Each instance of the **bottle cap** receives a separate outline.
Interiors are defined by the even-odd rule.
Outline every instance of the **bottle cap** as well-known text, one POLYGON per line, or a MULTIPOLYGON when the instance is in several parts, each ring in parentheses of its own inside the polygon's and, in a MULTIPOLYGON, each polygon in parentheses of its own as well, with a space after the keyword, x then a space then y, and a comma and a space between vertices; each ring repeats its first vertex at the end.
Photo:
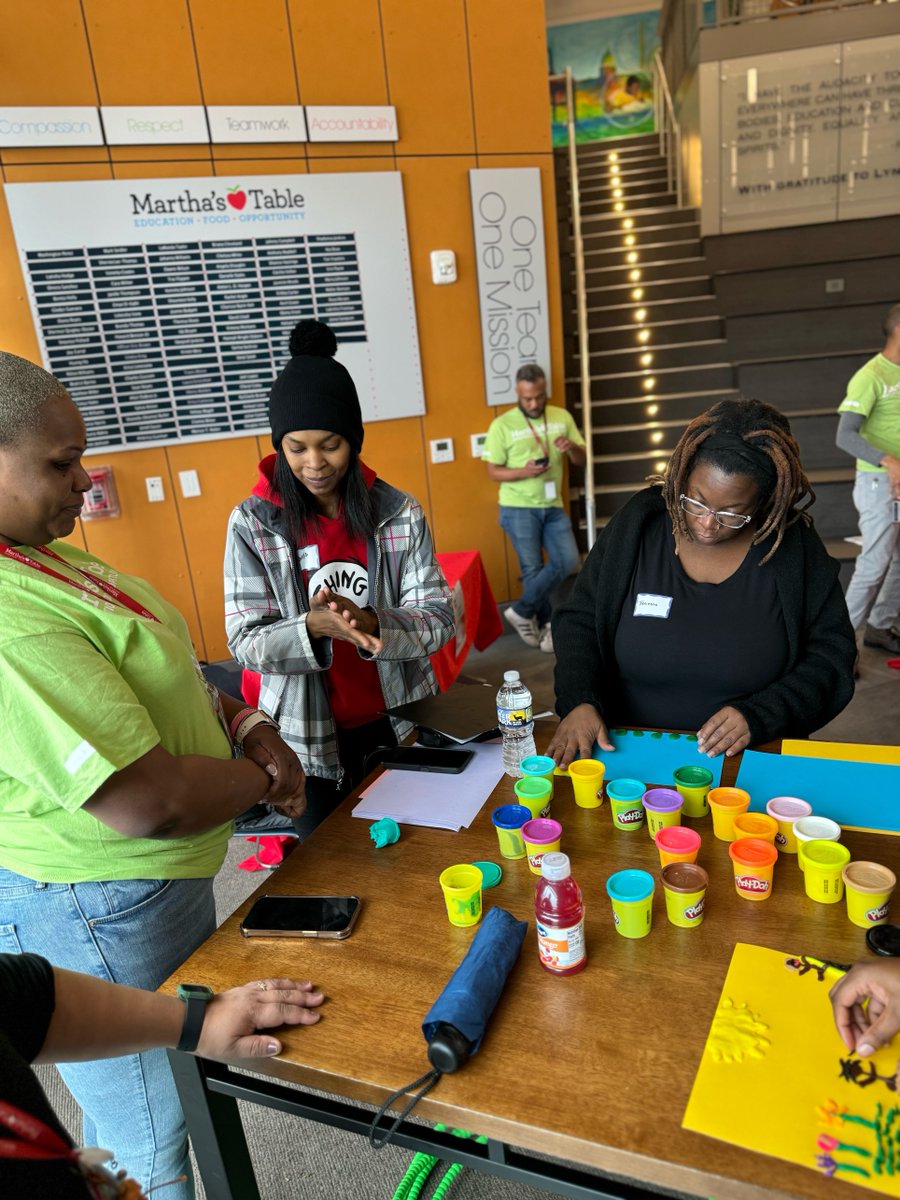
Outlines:
POLYGON ((520 673, 516 670, 509 670, 504 673, 504 682, 507 683, 517 682, 520 678, 520 673))
POLYGON ((571 873, 569 857, 565 853, 555 851, 544 854, 541 863, 541 869, 543 877, 550 880, 559 880, 567 878, 571 873))

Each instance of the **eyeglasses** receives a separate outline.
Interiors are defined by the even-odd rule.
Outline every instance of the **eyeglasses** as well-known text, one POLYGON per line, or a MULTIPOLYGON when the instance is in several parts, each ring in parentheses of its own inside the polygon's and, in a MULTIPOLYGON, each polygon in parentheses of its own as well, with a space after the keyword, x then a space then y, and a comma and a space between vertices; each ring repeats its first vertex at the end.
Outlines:
POLYGON ((747 525, 752 519, 752 515, 744 515, 726 511, 714 511, 702 503, 681 493, 679 503, 682 510, 690 516, 700 519, 711 516, 715 519, 718 525, 732 529, 740 529, 747 525))

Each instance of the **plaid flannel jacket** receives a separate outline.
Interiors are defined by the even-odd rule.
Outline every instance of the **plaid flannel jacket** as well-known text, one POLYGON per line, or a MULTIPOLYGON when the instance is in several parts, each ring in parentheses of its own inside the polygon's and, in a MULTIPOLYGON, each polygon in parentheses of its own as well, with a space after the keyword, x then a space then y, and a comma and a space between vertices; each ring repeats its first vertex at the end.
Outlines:
MULTIPOLYGON (((317 639, 315 648, 307 631, 308 600, 300 575, 296 549, 286 536, 282 508, 265 499, 253 495, 233 510, 229 521, 225 558, 225 618, 229 649, 238 663, 261 674, 260 708, 278 721, 283 739, 296 751, 307 774, 338 780, 341 775, 335 727, 321 675, 332 663, 331 639, 317 639)), ((435 557, 431 535, 422 508, 414 498, 377 478, 371 488, 377 527, 368 544, 369 591, 385 648, 375 659, 387 709, 437 693, 439 689, 429 657, 455 634, 450 590, 435 557)), ((410 730, 409 722, 392 721, 399 737, 410 730)))

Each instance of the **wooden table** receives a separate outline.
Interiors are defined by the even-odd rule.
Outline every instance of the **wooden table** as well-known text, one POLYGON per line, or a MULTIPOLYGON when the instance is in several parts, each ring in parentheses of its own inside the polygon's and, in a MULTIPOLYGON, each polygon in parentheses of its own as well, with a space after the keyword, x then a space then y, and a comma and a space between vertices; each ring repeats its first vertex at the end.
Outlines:
MULTIPOLYGON (((170 1054, 206 1193, 220 1200, 256 1200, 258 1195, 234 1097, 272 1106, 360 1133, 366 1132, 372 1113, 355 1102, 379 1106, 389 1093, 429 1069, 420 1022, 472 941, 473 932, 449 926, 438 886, 439 870, 455 862, 491 858, 504 865, 503 881, 484 897, 532 923, 521 954, 479 1052, 456 1074, 446 1075, 415 1111, 421 1118, 485 1134, 488 1145, 469 1143, 407 1121, 394 1141, 568 1197, 639 1197, 665 1189, 718 1200, 787 1196, 849 1200, 862 1194, 851 1185, 787 1163, 681 1129, 681 1120, 736 941, 849 962, 867 955, 863 932, 847 922, 844 905, 820 906, 805 897, 795 856, 780 857, 770 900, 753 904, 736 896, 726 845, 714 838, 710 817, 693 823, 704 837, 699 860, 710 874, 705 921, 691 931, 667 923, 661 885, 657 886, 651 935, 637 942, 616 935, 604 883, 613 870, 634 866, 658 873, 658 857, 645 829, 619 833, 612 826, 608 804, 597 810, 576 809, 568 780, 557 778, 552 813, 563 825, 563 844, 586 898, 587 969, 572 978, 554 978, 539 966, 533 922, 533 877, 524 863, 500 860, 489 811, 513 798, 512 781, 504 778, 470 830, 455 833, 404 826, 399 843, 376 851, 368 835, 368 823, 351 817, 352 797, 265 881, 261 890, 276 893, 360 894, 364 904, 355 932, 347 941, 243 939, 237 927, 250 901, 224 924, 163 987, 172 992, 178 980, 207 983, 218 990, 261 976, 311 977, 328 995, 323 1019, 317 1026, 280 1032, 285 1048, 281 1058, 253 1062, 252 1070, 272 1078, 272 1084, 186 1054, 170 1054), (308 1094, 307 1087, 330 1093, 334 1100, 308 1094), (550 1155, 561 1161, 538 1160, 527 1152, 550 1155)), ((847 830, 844 839, 855 858, 878 860, 898 870, 898 839, 847 830)))

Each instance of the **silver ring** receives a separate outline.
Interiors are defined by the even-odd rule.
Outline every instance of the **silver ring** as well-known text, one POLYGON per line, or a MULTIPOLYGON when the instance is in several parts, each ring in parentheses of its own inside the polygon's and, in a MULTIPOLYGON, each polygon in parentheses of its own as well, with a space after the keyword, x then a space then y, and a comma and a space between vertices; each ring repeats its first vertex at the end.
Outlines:
POLYGON ((260 990, 267 991, 269 984, 265 981, 256 981, 256 987, 260 990))

